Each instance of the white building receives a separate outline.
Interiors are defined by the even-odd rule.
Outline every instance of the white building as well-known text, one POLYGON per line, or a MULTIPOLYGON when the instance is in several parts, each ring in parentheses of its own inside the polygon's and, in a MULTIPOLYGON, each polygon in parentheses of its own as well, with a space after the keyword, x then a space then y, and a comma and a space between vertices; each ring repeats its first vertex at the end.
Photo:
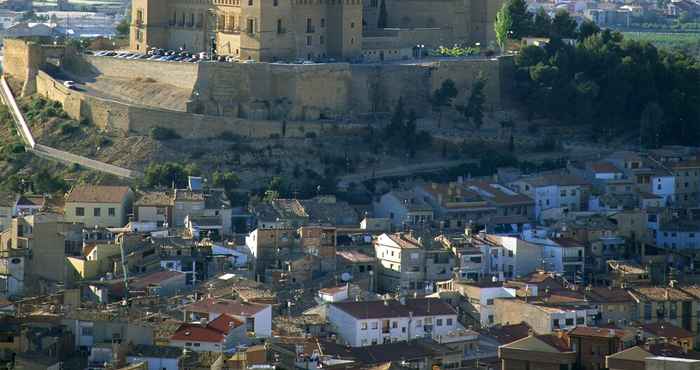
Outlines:
POLYGON ((246 326, 246 331, 253 334, 258 338, 267 338, 271 336, 272 332, 272 314, 271 305, 232 300, 220 299, 205 299, 188 305, 183 308, 185 316, 184 321, 198 321, 203 318, 209 321, 215 320, 219 315, 226 314, 244 322, 246 326))
POLYGON ((484 260, 482 263, 484 270, 482 275, 500 281, 525 276, 535 271, 541 266, 541 262, 543 247, 515 237, 493 235, 491 234, 474 235, 471 239, 473 244, 481 249, 484 260))
POLYGON ((471 283, 465 283, 455 284, 454 288, 462 294, 466 299, 471 309, 469 314, 477 317, 473 317, 479 320, 481 327, 488 327, 495 324, 495 311, 494 304, 496 298, 511 298, 516 296, 516 288, 504 287, 502 282, 475 282, 471 283))
POLYGON ((144 362, 148 365, 148 370, 178 370, 179 361, 182 356, 182 349, 177 347, 154 346, 146 345, 136 345, 131 347, 126 357, 127 363, 131 364, 144 362))
POLYGON ((523 232, 522 236, 524 240, 537 245, 541 245, 543 249, 542 254, 543 267, 548 271, 561 274, 568 279, 576 279, 577 276, 582 276, 585 263, 585 245, 572 239, 566 238, 550 237, 548 230, 544 229, 531 229, 523 232))
POLYGON ((652 194, 662 197, 664 205, 668 205, 676 200, 675 193, 676 185, 676 178, 670 172, 666 171, 660 171, 652 175, 650 180, 651 184, 651 190, 652 194))
POLYGON ((402 300, 342 302, 329 304, 327 317, 334 330, 338 333, 340 340, 350 346, 356 347, 411 340, 416 338, 445 336, 455 331, 464 329, 457 321, 457 311, 445 301, 435 298, 402 299, 402 300))
POLYGON ((674 221, 661 223, 657 232, 656 233, 656 246, 668 249, 685 249, 700 250, 700 222, 688 220, 672 220, 674 221))
POLYGON ((590 188, 590 184, 583 179, 569 175, 544 175, 536 177, 524 178, 510 183, 509 186, 519 193, 526 194, 535 200, 535 218, 541 222, 544 217, 543 212, 550 210, 557 210, 560 212, 547 212, 548 217, 552 217, 561 212, 567 211, 580 211, 582 203, 585 199, 585 193, 590 188))
POLYGON ((427 203, 417 194, 413 191, 392 191, 382 195, 378 202, 373 203, 374 216, 389 219, 391 225, 397 228, 406 225, 411 225, 428 224, 434 220, 434 215, 433 208, 427 203))

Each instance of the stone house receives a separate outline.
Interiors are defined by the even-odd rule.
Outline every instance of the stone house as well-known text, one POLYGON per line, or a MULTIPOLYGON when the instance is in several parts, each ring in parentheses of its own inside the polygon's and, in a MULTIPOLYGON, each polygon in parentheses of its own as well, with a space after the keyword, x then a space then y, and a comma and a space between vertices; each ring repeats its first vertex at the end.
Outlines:
POLYGON ((132 209, 133 193, 129 187, 119 186, 77 185, 66 194, 64 209, 64 216, 66 221, 71 222, 82 223, 87 227, 93 227, 97 226, 106 227, 123 227, 128 221, 128 216, 132 209))

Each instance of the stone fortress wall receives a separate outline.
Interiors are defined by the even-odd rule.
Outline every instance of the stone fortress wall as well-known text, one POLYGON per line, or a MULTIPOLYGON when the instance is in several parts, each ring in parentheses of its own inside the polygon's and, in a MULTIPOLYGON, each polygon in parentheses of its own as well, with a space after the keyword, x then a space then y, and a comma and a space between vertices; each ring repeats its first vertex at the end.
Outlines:
POLYGON ((329 127, 328 121, 356 122, 357 117, 365 114, 390 112, 400 98, 420 116, 430 115, 429 96, 448 78, 454 80, 460 93, 456 102, 463 102, 475 77, 481 73, 486 79, 486 93, 488 109, 498 109, 506 101, 512 67, 512 58, 455 60, 423 64, 352 64, 342 63, 303 65, 259 63, 170 63, 78 55, 69 51, 62 53, 38 44, 16 40, 6 40, 4 73, 23 84, 23 94, 39 93, 53 100, 60 101, 69 115, 76 119, 86 118, 99 127, 121 130, 125 133, 146 134, 154 126, 170 127, 184 137, 205 137, 218 135, 226 131, 245 136, 264 137, 281 132, 282 120, 288 121, 287 134, 301 136, 310 131, 319 132, 329 127), (61 67, 77 76, 103 76, 125 79, 148 79, 191 91, 186 112, 173 111, 112 100, 69 89, 41 70, 47 61, 46 54, 59 55, 61 67))

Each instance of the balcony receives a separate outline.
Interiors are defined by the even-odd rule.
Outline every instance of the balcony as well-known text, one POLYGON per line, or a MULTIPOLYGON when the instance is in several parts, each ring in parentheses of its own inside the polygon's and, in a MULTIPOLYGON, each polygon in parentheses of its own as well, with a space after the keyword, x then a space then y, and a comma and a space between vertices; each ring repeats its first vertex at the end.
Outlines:
POLYGON ((306 29, 306 33, 315 33, 315 26, 311 25, 307 25, 306 29))

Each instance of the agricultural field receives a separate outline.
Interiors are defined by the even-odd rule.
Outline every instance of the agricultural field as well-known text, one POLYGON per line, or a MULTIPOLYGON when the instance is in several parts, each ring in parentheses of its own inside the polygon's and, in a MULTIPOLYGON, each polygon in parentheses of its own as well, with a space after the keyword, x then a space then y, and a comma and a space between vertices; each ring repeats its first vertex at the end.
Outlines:
POLYGON ((677 50, 682 50, 688 53, 696 56, 700 55, 700 32, 696 33, 683 33, 661 32, 623 32, 625 39, 633 40, 646 41, 650 42, 660 48, 665 48, 677 50))

